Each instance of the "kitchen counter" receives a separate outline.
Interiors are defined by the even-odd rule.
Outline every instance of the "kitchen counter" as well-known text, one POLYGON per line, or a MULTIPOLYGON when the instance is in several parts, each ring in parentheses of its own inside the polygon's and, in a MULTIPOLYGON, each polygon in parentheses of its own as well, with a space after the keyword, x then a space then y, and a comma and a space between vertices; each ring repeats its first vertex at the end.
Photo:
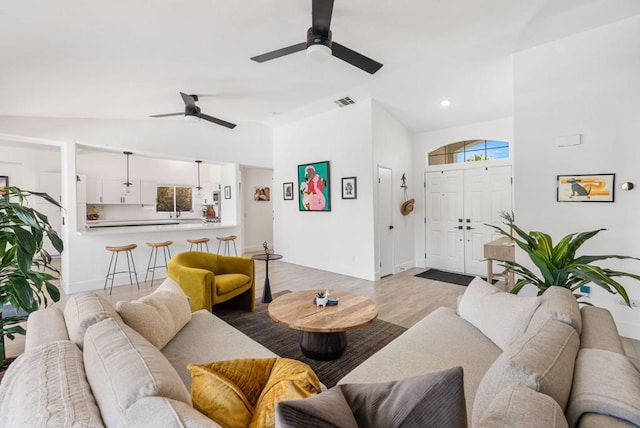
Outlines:
POLYGON ((97 235, 108 235, 138 233, 180 231, 205 230, 213 230, 238 227, 236 224, 227 224, 208 222, 204 222, 200 219, 195 219, 167 219, 145 220, 94 220, 86 222, 86 229, 78 231, 82 235, 90 236, 97 235))

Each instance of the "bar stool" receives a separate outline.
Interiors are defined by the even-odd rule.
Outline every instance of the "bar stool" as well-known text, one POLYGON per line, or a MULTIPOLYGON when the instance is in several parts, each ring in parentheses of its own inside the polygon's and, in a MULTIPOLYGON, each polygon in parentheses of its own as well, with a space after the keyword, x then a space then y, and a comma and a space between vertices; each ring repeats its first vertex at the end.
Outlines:
POLYGON ((230 251, 229 244, 230 241, 233 242, 235 254, 237 257, 237 250, 235 242, 235 239, 238 237, 234 235, 229 235, 231 236, 217 237, 216 238, 219 242, 217 253, 220 254, 220 247, 223 242, 224 242, 225 246, 225 250, 224 254, 229 255, 230 255, 230 251))
POLYGON ((147 245, 151 247, 151 251, 149 259, 148 266, 145 277, 145 281, 146 283, 149 271, 152 271, 151 288, 153 285, 155 270, 162 267, 167 268, 167 253, 170 260, 171 256, 169 247, 174 241, 166 241, 162 242, 159 242, 151 243, 147 242, 147 245), (157 258, 158 248, 162 248, 165 264, 163 265, 157 265, 157 258), (153 266, 150 265, 153 258, 153 266))
POLYGON ((208 238, 201 238, 197 239, 188 239, 187 242, 191 244, 190 249, 191 252, 192 250, 194 245, 196 245, 196 251, 203 251, 203 243, 206 247, 206 251, 209 252, 208 243, 210 239, 208 238))
POLYGON ((136 282, 139 290, 139 284, 136 270, 133 258, 132 251, 133 249, 137 248, 137 244, 131 244, 123 246, 105 246, 106 250, 112 252, 108 272, 105 279, 105 284, 103 290, 105 290, 110 277, 111 279, 110 295, 111 295, 115 274, 128 273, 130 278, 130 284, 133 285, 132 272, 135 276, 136 282), (127 258, 128 270, 124 271, 116 271, 117 267, 119 252, 124 252, 127 258), (133 266, 133 271, 130 267, 133 266), (114 255, 115 257, 115 264, 114 261, 114 255), (113 265, 113 271, 111 270, 113 265))

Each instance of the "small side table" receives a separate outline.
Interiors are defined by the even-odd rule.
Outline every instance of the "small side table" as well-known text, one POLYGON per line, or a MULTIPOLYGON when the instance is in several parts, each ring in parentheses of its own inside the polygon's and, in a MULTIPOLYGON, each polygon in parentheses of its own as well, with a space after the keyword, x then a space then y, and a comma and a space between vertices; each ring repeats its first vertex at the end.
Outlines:
POLYGON ((515 245, 512 239, 504 236, 493 241, 487 242, 484 246, 484 256, 487 260, 487 282, 492 283, 493 278, 496 277, 504 279, 506 291, 510 291, 514 285, 514 274, 506 270, 501 273, 493 273, 493 260, 496 259, 502 260, 515 261, 515 245))
POLYGON ((269 261, 274 260, 282 259, 284 256, 277 254, 258 254, 252 256, 252 259, 265 261, 266 265, 265 279, 264 286, 263 290, 262 303, 270 303, 272 300, 272 296, 270 287, 269 276, 269 261))

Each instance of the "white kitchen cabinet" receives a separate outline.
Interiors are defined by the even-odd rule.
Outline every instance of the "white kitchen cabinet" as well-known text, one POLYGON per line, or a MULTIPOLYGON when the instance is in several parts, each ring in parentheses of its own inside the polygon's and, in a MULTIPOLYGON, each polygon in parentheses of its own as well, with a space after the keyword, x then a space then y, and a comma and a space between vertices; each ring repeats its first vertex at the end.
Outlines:
POLYGON ((157 182, 145 180, 140 180, 140 203, 143 205, 155 205, 157 201, 157 182))
POLYGON ((97 177, 86 177, 86 181, 85 185, 86 189, 86 204, 102 204, 102 179, 97 177))
POLYGON ((122 192, 123 184, 126 180, 124 179, 105 178, 93 177, 87 177, 87 181, 86 185, 87 191, 87 204, 100 204, 104 205, 115 204, 140 204, 141 199, 140 194, 140 180, 128 180, 134 185, 134 191, 131 195, 124 196, 122 192))

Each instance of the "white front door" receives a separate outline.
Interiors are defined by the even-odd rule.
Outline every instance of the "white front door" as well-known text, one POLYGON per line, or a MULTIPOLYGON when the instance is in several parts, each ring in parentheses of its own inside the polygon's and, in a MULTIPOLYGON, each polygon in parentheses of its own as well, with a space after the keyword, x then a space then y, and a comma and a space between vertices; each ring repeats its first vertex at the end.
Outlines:
POLYGON ((503 221, 498 215, 504 211, 508 212, 512 210, 511 175, 511 166, 494 167, 467 169, 464 173, 464 192, 465 196, 464 207, 465 257, 465 273, 475 275, 487 275, 487 263, 484 258, 484 244, 499 237, 492 228, 485 225, 489 224, 498 225, 503 221))
POLYGON ((378 167, 378 233, 379 237, 380 277, 386 276, 393 273, 393 240, 392 189, 391 185, 392 177, 392 170, 384 167, 378 167))
POLYGON ((463 172, 459 170, 451 170, 447 171, 429 172, 425 174, 426 186, 426 238, 427 266, 443 270, 458 272, 464 271, 463 191, 463 172))
POLYGON ((511 211, 511 166, 500 166, 429 172, 425 173, 426 229, 426 267, 474 275, 486 275, 487 267, 483 252, 485 243, 498 237, 486 224, 498 224, 502 221, 499 216, 501 211, 511 211))

